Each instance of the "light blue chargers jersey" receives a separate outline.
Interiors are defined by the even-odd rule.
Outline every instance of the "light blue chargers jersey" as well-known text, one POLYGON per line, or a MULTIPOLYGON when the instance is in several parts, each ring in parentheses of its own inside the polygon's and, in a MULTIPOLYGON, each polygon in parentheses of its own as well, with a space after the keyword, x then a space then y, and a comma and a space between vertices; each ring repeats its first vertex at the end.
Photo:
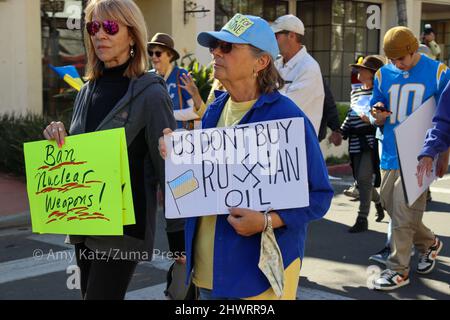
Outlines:
POLYGON ((382 142, 382 151, 380 167, 385 170, 390 170, 399 169, 399 165, 396 145, 394 133, 394 128, 401 123, 428 99, 434 96, 437 103, 443 90, 450 78, 450 71, 446 65, 422 55, 419 61, 410 71, 402 71, 390 63, 379 69, 375 75, 374 88, 370 102, 372 106, 378 102, 383 102, 386 108, 393 112, 386 120, 383 131, 384 136, 382 142))

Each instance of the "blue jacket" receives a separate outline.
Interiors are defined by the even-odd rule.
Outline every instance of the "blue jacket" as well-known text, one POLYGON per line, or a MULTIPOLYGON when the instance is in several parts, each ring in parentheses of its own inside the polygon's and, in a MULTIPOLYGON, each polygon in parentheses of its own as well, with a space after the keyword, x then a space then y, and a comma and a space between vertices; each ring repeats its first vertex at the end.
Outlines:
POLYGON ((429 156, 433 158, 438 154, 442 152, 447 151, 450 146, 450 81, 449 81, 442 94, 438 103, 437 110, 435 115, 433 119, 434 127, 428 131, 425 141, 424 146, 419 157, 429 156))
MULTIPOLYGON (((328 210, 333 196, 333 190, 329 183, 327 169, 325 165, 314 128, 303 112, 288 98, 277 92, 261 95, 254 105, 242 119, 240 124, 250 123, 296 117, 305 117, 305 127, 310 207, 276 210, 286 225, 274 231, 282 254, 285 268, 298 258, 302 259, 304 254, 304 246, 308 222, 323 217, 328 210)), ((271 286, 258 267, 260 252, 260 234, 247 237, 238 235, 227 221, 227 215, 217 215, 214 245, 213 270, 213 296, 241 298, 253 296, 263 293, 271 286)), ((208 108, 203 118, 202 123, 204 129, 216 127, 223 109, 229 97, 228 93, 222 93, 208 108)), ((193 245, 198 218, 187 218, 185 228, 186 251, 188 272, 192 270, 193 262, 193 245)))

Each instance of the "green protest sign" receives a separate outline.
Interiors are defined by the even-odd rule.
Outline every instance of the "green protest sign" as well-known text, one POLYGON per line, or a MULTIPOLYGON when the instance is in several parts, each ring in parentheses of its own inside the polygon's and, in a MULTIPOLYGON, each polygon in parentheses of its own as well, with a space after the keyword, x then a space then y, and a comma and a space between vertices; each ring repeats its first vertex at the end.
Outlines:
POLYGON ((33 231, 41 233, 50 233, 80 235, 123 235, 123 225, 135 223, 124 128, 65 137, 65 144, 59 149, 55 142, 43 141, 33 142, 24 144, 27 185, 33 231))
POLYGON ((128 157, 126 140, 124 130, 120 137, 121 151, 120 153, 121 157, 121 179, 122 187, 123 219, 123 225, 131 225, 135 224, 134 205, 133 207, 132 191, 131 187, 128 157))

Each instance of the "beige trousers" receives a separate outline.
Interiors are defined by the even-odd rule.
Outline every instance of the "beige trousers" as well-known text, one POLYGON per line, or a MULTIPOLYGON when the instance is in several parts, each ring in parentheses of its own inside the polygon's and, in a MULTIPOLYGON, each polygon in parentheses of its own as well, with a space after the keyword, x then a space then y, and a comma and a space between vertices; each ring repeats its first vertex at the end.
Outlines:
POLYGON ((421 253, 425 253, 429 247, 433 245, 434 241, 434 234, 423 224, 422 219, 426 204, 426 198, 427 192, 423 193, 412 206, 408 206, 405 197, 405 192, 403 188, 400 170, 381 170, 382 181, 380 189, 381 203, 391 218, 392 224, 391 253, 386 264, 388 268, 402 274, 409 274, 410 257, 412 245, 421 253))

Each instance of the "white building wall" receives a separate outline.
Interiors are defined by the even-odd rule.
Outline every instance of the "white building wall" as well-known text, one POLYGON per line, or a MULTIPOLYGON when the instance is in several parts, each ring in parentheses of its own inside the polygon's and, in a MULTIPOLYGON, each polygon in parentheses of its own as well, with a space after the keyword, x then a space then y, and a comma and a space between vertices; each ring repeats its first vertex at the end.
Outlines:
MULTIPOLYGON (((200 25, 204 25, 203 18, 199 18, 191 16, 192 15, 187 16, 187 24, 184 23, 184 1, 177 0, 173 0, 172 5, 172 26, 171 24, 173 38, 174 38, 176 48, 181 56, 191 53, 197 56, 198 46, 196 40, 197 35, 198 31, 200 25)), ((204 30, 212 30, 212 26, 207 29, 204 30)), ((198 4, 203 1, 194 1, 198 4)), ((201 62, 205 63, 210 62, 207 60, 201 62)), ((208 28, 207 24, 204 28, 208 28)), ((208 2, 207 0, 202 2, 208 2)), ((214 20, 211 21, 214 23, 214 20)))
POLYGON ((190 15, 187 18, 187 24, 184 23, 184 1, 180 0, 135 0, 138 5, 141 9, 145 18, 149 32, 149 39, 157 32, 162 32, 170 34, 173 38, 175 43, 175 49, 179 52, 181 57, 188 53, 193 53, 200 63, 205 65, 209 63, 211 59, 208 49, 198 46, 196 39, 198 33, 202 31, 210 31, 214 30, 214 25, 215 21, 214 10, 215 0, 199 0, 195 1, 200 8, 202 6, 211 11, 206 13, 205 17, 199 13, 194 17, 190 15))
MULTIPOLYGON (((448 19, 450 16, 450 0, 428 0, 424 1, 420 0, 406 0, 407 18, 407 25, 419 39, 421 32, 421 21, 425 19, 448 19), (423 3, 437 4, 447 6, 449 8, 441 13, 422 13, 422 7, 423 3)), ((385 0, 381 2, 382 4, 382 18, 380 42, 380 53, 383 53, 382 49, 383 45, 383 37, 386 31, 390 28, 398 25, 397 5, 395 0, 385 0)))
POLYGON ((40 2, 27 0, 2 0, 0 3, 0 28, 1 32, 0 41, 0 114, 13 112, 17 114, 23 114, 29 111, 38 114, 42 113, 42 82, 40 16, 40 2))
POLYGON ((211 55, 208 49, 198 45, 196 40, 198 32, 207 31, 214 31, 215 21, 215 0, 199 0, 196 2, 200 5, 202 5, 211 12, 206 13, 206 16, 201 18, 196 19, 196 23, 197 25, 194 40, 196 45, 195 54, 201 64, 206 65, 210 63, 211 59, 211 55))

